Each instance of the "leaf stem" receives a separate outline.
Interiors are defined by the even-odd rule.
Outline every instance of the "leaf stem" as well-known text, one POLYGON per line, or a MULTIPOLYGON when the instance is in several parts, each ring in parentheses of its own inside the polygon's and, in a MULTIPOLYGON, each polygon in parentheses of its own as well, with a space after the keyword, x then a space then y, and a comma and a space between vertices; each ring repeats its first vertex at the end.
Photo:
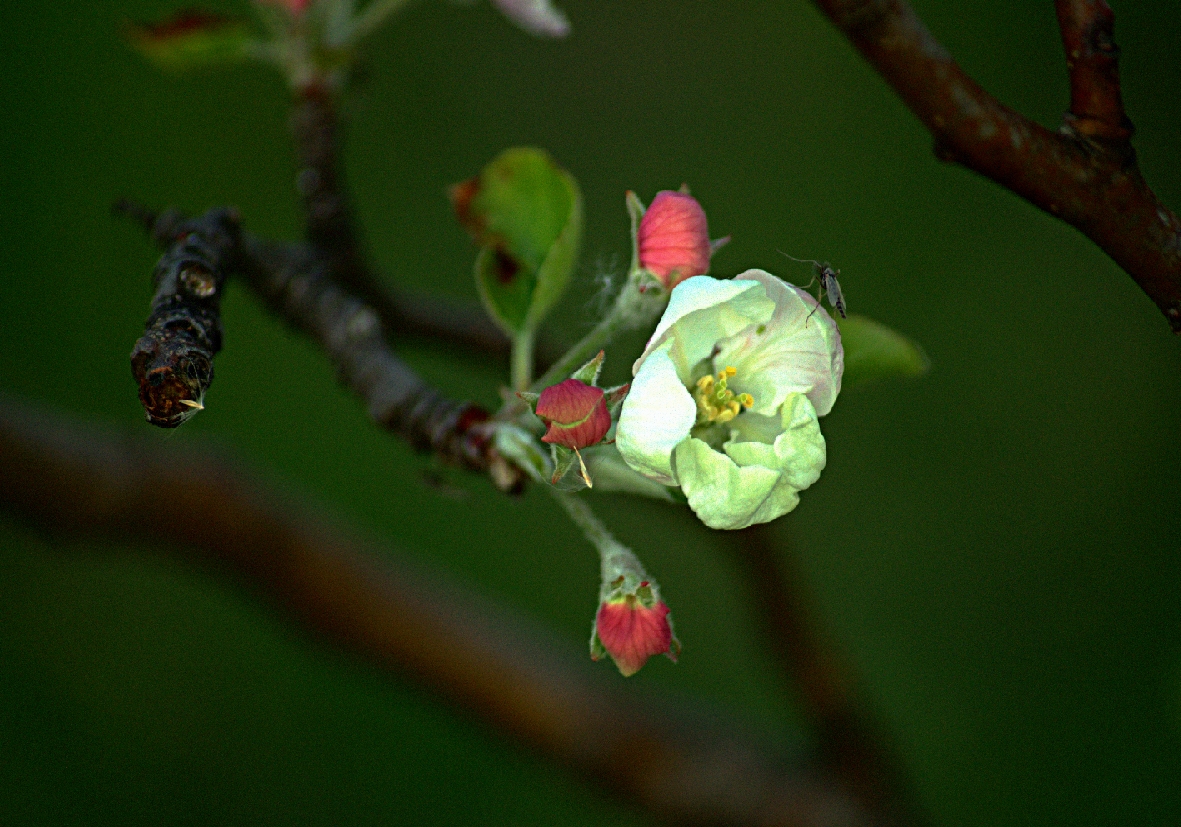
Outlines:
POLYGON ((511 356, 510 373, 511 385, 514 391, 523 391, 528 389, 532 380, 534 363, 534 347, 536 336, 536 330, 532 328, 527 328, 513 336, 511 356))
POLYGON ((572 347, 547 370, 544 375, 531 385, 528 390, 537 392, 568 377, 607 346, 618 333, 639 327, 654 320, 662 312, 668 301, 668 292, 656 286, 648 286, 643 292, 638 285, 642 276, 638 270, 634 270, 608 314, 581 340, 572 347))

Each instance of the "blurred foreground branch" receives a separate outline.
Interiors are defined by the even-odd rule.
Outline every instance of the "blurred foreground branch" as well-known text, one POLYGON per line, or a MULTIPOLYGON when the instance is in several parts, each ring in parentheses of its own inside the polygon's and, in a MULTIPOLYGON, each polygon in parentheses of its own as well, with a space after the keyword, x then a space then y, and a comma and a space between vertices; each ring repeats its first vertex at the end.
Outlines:
POLYGON ((875 823, 827 772, 799 768, 730 721, 635 694, 506 610, 400 560, 399 556, 308 516, 310 510, 285 502, 227 464, 199 454, 108 433, 0 398, 0 506, 55 536, 147 542, 159 550, 233 575, 305 629, 384 670, 409 675, 509 735, 668 820, 689 824, 834 826, 875 823))
POLYGON ((798 708, 815 733, 819 762, 884 824, 927 824, 895 750, 868 713, 864 699, 859 697, 852 675, 815 623, 821 613, 815 611, 799 574, 784 557, 784 527, 761 524, 731 534, 734 558, 749 583, 749 595, 769 646, 789 684, 795 688, 798 708))
POLYGON ((934 136, 937 157, 974 170, 1080 230, 1121 266, 1159 307, 1175 333, 1181 333, 1181 220, 1156 197, 1141 175, 1130 140, 1133 129, 1122 105, 1118 75, 1118 51, 1112 35, 1114 17, 1105 0, 1055 0, 1070 76, 1072 102, 1057 133, 1047 129, 998 102, 961 69, 904 0, 815 0, 816 4, 848 38, 934 136))

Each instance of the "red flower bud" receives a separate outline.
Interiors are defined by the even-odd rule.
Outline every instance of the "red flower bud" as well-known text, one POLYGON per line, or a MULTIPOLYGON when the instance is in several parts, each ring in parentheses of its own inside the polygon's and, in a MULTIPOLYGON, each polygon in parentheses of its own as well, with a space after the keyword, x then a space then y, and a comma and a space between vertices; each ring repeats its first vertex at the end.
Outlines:
POLYGON ((707 273, 712 252, 705 212, 697 201, 687 194, 675 191, 660 191, 655 197, 640 221, 637 236, 639 265, 652 273, 670 290, 680 282, 690 277, 707 273))
POLYGON ((545 389, 537 400, 536 413, 549 428, 541 440, 573 449, 585 448, 600 443, 612 424, 603 389, 593 386, 572 378, 545 389))
POLYGON ((652 655, 665 654, 675 662, 677 657, 673 647, 674 639, 668 617, 670 609, 662 600, 648 608, 633 594, 626 594, 613 601, 606 601, 601 604, 596 617, 596 630, 599 642, 614 661, 622 674, 627 677, 637 672, 652 655))

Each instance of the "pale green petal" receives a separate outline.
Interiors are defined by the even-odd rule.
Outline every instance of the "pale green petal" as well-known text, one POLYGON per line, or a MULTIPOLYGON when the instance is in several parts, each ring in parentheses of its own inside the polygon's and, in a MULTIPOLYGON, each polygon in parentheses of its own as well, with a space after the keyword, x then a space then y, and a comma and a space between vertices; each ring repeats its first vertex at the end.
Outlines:
POLYGON ((718 343, 720 349, 714 360, 715 371, 731 365, 738 371, 729 386, 737 392, 751 394, 754 400, 751 412, 767 415, 779 409, 790 392, 807 393, 819 416, 829 413, 840 389, 844 358, 838 327, 829 315, 810 294, 760 270, 749 270, 738 278, 759 281, 775 304, 774 316, 764 325, 753 325, 718 343))
POLYGON ((680 283, 672 292, 668 306, 640 358, 634 363, 633 374, 637 373, 641 364, 648 355, 670 339, 675 341, 671 356, 681 371, 683 380, 688 381, 687 371, 700 360, 708 357, 719 340, 732 335, 751 325, 767 321, 774 311, 774 304, 754 280, 721 280, 706 276, 695 276, 680 283))
POLYGON ((620 453, 631 467, 653 480, 670 485, 677 483, 672 468, 672 454, 676 445, 686 439, 696 419, 696 404, 680 377, 665 347, 650 354, 635 377, 622 407, 616 431, 616 443, 620 453))
POLYGON ((691 438, 677 446, 675 457, 677 475, 691 508, 707 526, 717 529, 740 529, 756 523, 768 522, 794 509, 799 499, 796 490, 776 471, 760 466, 740 466, 727 456, 714 450, 702 440, 691 438))
POLYGON ((723 447, 727 455, 741 466, 759 465, 780 472, 785 482, 798 491, 805 489, 817 481, 826 463, 826 443, 821 433, 815 410, 807 397, 801 394, 792 394, 785 403, 781 416, 780 432, 770 444, 765 440, 766 429, 761 427, 754 431, 744 420, 768 419, 751 417, 748 413, 741 415, 734 421, 745 426, 732 428, 732 437, 723 447))

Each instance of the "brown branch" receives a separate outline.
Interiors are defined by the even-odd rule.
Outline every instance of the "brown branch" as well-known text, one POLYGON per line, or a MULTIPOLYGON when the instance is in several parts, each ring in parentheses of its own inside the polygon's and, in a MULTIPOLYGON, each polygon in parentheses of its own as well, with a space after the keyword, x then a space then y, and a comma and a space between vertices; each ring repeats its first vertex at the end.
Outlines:
MULTIPOLYGON (((157 216, 144 208, 123 202, 116 209, 137 218, 157 243, 169 248, 161 262, 183 261, 172 254, 180 234, 185 245, 206 244, 204 236, 214 234, 222 265, 243 278, 278 315, 312 338, 336 365, 341 380, 365 402, 369 415, 376 423, 402 437, 418 450, 430 451, 453 464, 489 474, 496 485, 506 491, 518 490, 524 478, 520 471, 500 458, 492 447, 488 413, 474 404, 450 400, 423 380, 390 349, 378 314, 362 301, 339 287, 327 274, 328 267, 319 250, 308 245, 265 242, 239 230, 236 217, 225 210, 214 210, 199 219, 186 220, 174 210, 157 216), (232 225, 232 232, 222 232, 227 222, 232 225)), ((142 396, 151 376, 140 370, 142 396)))
POLYGON ((1103 0, 1056 0, 1056 11, 1066 56, 1071 88, 1071 105, 1065 117, 1075 132, 1088 138, 1119 146, 1127 146, 1132 136, 1133 127, 1124 110, 1119 80, 1118 61, 1119 51, 1113 40, 1114 13, 1103 0))
POLYGON ((959 67, 904 0, 815 0, 816 4, 848 38, 934 136, 937 156, 978 172, 1080 230, 1122 267, 1160 308, 1174 331, 1181 334, 1181 220, 1155 196, 1140 174, 1130 140, 1132 129, 1120 101, 1111 11, 1102 0, 1057 0, 1057 9, 1071 75, 1071 108, 1057 134, 1009 109, 986 92, 959 67))
POLYGON ((916 799, 897 754, 857 694, 850 672, 812 619, 817 615, 798 574, 783 557, 784 530, 764 524, 733 533, 733 554, 749 585, 749 592, 767 642, 789 684, 795 689, 798 709, 811 726, 818 745, 818 761, 872 813, 877 825, 921 825, 929 823, 916 799))
MULTIPOLYGON (((224 284, 240 243, 237 217, 229 210, 214 210, 197 219, 185 221, 172 212, 161 221, 151 220, 153 236, 164 250, 152 276, 156 288, 144 334, 132 349, 131 364, 148 421, 160 427, 176 427, 198 410, 214 376, 213 361, 222 344, 220 302, 224 284)), ((144 222, 147 218, 134 206, 121 202, 114 209, 131 213, 144 222)))
POLYGON ((413 678, 520 742, 671 822, 690 824, 795 825, 806 827, 870 824, 858 806, 824 774, 795 767, 732 721, 628 690, 615 676, 557 644, 520 617, 408 563, 395 552, 366 543, 309 516, 309 510, 271 493, 227 464, 177 447, 120 437, 0 398, 0 506, 54 536, 149 543, 162 552, 233 575, 310 633, 380 669, 413 678))
POLYGON ((337 91, 329 84, 314 81, 298 91, 292 107, 291 127, 298 164, 297 186, 305 207, 307 241, 324 257, 330 278, 372 306, 394 338, 423 336, 444 338, 480 352, 508 355, 510 341, 485 313, 473 307, 455 307, 428 297, 409 298, 391 289, 368 260, 345 184, 339 153, 342 142, 336 106, 337 91))

